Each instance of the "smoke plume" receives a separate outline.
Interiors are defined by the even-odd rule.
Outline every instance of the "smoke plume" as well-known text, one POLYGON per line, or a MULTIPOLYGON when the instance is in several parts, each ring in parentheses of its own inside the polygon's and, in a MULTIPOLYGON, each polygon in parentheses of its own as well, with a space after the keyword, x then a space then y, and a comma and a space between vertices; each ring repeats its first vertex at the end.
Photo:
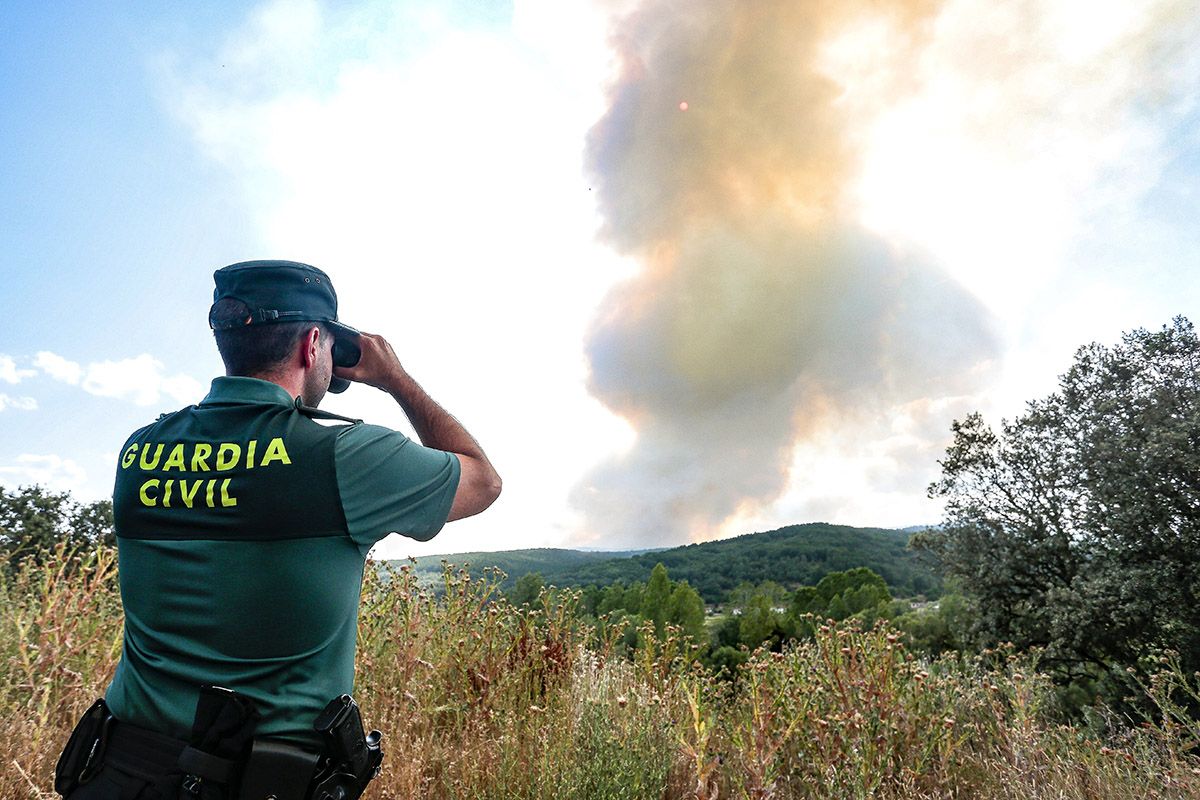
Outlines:
MULTIPOLYGON (((631 451, 597 468, 576 488, 574 500, 586 512, 590 531, 608 545, 638 542, 672 543, 709 536, 723 520, 771 502, 786 488, 793 449, 832 420, 872 419, 905 402, 965 392, 971 370, 995 351, 981 306, 929 262, 895 251, 856 222, 845 193, 857 170, 857 155, 837 82, 821 71, 822 46, 864 14, 887 14, 893 53, 918 46, 930 17, 926 5, 899 6, 790 0, 737 3, 684 3, 650 0, 616 24, 619 71, 607 112, 589 133, 588 163, 604 222, 602 236, 612 247, 640 263, 639 274, 610 292, 586 342, 592 393, 637 430, 631 451)), ((885 73, 880 78, 903 88, 903 77, 885 73)))

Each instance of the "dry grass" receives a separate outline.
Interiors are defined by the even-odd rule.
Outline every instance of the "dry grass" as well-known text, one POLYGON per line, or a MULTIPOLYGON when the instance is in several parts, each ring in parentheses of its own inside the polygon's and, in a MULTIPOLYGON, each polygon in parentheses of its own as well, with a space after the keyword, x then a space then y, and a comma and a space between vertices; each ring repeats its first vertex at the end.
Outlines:
MULTIPOLYGON (((385 771, 370 796, 402 798, 750 798, 1200 798, 1200 762, 1188 754, 1200 730, 1171 699, 1196 690, 1186 677, 1167 669, 1153 688, 1163 697, 1164 720, 1122 732, 1106 741, 1052 721, 1050 686, 1020 658, 946 659, 931 664, 910 655, 887 629, 863 631, 849 625, 820 628, 815 640, 780 653, 756 652, 731 684, 716 680, 693 662, 690 645, 673 635, 655 642, 649 629, 632 659, 619 648, 620 629, 580 622, 570 593, 544 596, 539 608, 514 608, 496 593, 497 576, 447 572, 440 597, 420 588, 408 569, 367 581, 361 615, 357 693, 369 723, 385 731, 385 771)), ((30 567, 0 578, 0 711, 7 726, 0 742, 0 798, 47 797, 54 760, 73 720, 105 687, 118 655, 121 622, 112 553, 102 551, 68 559, 61 551, 45 568, 30 567)))

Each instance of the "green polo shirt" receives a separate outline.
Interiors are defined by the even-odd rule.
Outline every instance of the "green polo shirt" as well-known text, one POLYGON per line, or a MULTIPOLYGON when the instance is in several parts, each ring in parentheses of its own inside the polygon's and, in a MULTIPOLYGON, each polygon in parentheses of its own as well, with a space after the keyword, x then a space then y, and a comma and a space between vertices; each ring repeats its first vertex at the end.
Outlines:
POLYGON ((358 608, 365 557, 373 544, 392 532, 427 541, 444 525, 459 481, 460 465, 455 455, 427 448, 388 428, 363 424, 326 426, 305 417, 280 385, 252 378, 220 377, 202 402, 133 433, 122 453, 114 500, 125 627, 122 658, 105 698, 116 718, 182 738, 190 731, 200 684, 215 684, 253 696, 262 715, 257 734, 313 742, 312 721, 330 699, 352 690, 358 608), (263 419, 281 435, 252 444, 245 440, 263 419), (274 518, 291 520, 284 529, 272 529, 274 518), (245 431, 230 429, 229 420, 244 420, 245 431))

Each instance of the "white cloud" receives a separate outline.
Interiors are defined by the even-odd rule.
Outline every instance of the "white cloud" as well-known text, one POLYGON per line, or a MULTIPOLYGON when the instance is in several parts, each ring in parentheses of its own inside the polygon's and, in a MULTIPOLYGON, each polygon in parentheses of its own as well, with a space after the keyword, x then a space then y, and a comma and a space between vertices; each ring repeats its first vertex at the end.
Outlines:
POLYGON ((36 370, 22 369, 18 368, 15 361, 11 356, 0 354, 0 381, 11 384, 18 384, 23 378, 33 376, 37 374, 36 370))
POLYGON ((34 358, 34 366, 56 380, 74 385, 79 383, 83 373, 83 369, 78 363, 67 359, 52 352, 46 351, 39 351, 34 358))
POLYGON ((162 394, 179 403, 194 402, 200 399, 203 389, 201 384, 189 376, 181 374, 170 376, 164 374, 164 364, 148 354, 142 354, 136 357, 113 361, 109 360, 89 363, 82 381, 82 389, 97 396, 128 399, 138 405, 147 406, 158 403, 162 394))
POLYGON ((26 396, 14 397, 0 392, 0 412, 10 408, 29 411, 36 410, 38 406, 36 399, 26 396))
POLYGON ((51 454, 45 455, 24 454, 17 456, 15 463, 0 467, 0 482, 12 487, 24 485, 37 484, 56 491, 68 491, 77 495, 86 485, 87 478, 85 470, 73 460, 51 454))
POLYGON ((130 358, 92 362, 86 366, 49 351, 39 351, 33 362, 44 374, 58 381, 72 385, 80 385, 83 390, 96 396, 126 399, 142 406, 155 405, 164 396, 177 403, 196 402, 203 394, 203 385, 192 377, 182 373, 171 375, 166 374, 164 364, 149 354, 144 353, 130 358))
MULTIPOLYGON (((582 176, 583 136, 603 107, 604 25, 581 8, 574 14, 550 0, 516 2, 511 29, 475 25, 455 31, 437 6, 360 4, 351 13, 309 3, 272 3, 231 37, 215 70, 206 62, 186 66, 168 96, 206 154, 225 165, 251 208, 252 222, 274 254, 317 264, 331 272, 347 323, 388 336, 411 372, 477 436, 506 479, 505 494, 489 514, 454 525, 429 546, 393 539, 383 549, 392 554, 560 543, 577 525, 566 499, 580 473, 626 439, 623 426, 586 393, 581 339, 598 301, 627 265, 594 243, 595 216, 592 195, 582 176)), ((324 403, 333 410, 395 426, 403 417, 387 396, 355 388, 324 403)))

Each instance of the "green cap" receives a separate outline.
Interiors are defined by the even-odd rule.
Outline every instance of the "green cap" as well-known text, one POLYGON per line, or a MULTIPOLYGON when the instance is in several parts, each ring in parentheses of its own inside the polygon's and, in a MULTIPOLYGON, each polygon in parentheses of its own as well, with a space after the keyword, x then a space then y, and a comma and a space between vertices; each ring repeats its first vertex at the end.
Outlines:
MULTIPOLYGON (((320 321, 330 328, 334 336, 334 364, 345 367, 354 366, 362 355, 357 341, 360 332, 337 321, 337 296, 329 276, 320 269, 303 263, 281 260, 256 260, 236 263, 222 268, 214 273, 214 303, 227 298, 239 300, 249 307, 250 313, 244 320, 214 322, 210 308, 209 325, 213 330, 226 330, 247 326, 299 321, 320 321)), ((349 380, 333 376, 328 390, 337 394, 349 387, 349 380)))

